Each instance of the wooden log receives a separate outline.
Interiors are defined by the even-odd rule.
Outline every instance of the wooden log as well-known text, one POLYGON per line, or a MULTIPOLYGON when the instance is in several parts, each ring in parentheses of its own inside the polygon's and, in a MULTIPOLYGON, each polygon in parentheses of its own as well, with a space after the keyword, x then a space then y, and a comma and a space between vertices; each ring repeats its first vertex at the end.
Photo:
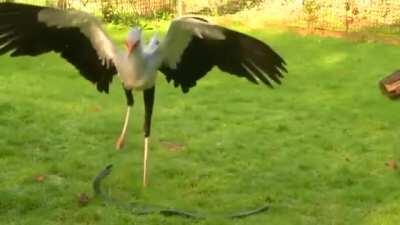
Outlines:
POLYGON ((384 94, 389 97, 389 98, 394 99, 400 98, 400 70, 397 70, 388 76, 383 79, 379 82, 379 85, 383 93, 384 94))

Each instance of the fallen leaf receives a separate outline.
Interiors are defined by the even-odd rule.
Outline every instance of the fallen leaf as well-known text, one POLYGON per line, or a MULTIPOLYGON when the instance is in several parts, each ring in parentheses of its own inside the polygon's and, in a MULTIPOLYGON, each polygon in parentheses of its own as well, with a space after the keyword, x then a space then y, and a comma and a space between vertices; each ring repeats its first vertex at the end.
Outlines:
POLYGON ((183 150, 185 146, 185 145, 178 143, 170 141, 163 141, 162 140, 161 145, 169 151, 174 152, 178 152, 183 150))

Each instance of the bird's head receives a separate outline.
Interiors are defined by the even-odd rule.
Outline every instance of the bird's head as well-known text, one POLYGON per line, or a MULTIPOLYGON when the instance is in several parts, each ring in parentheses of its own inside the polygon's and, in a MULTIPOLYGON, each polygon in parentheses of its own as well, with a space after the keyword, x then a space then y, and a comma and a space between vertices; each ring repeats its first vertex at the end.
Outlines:
POLYGON ((128 34, 127 38, 125 42, 126 47, 128 51, 128 54, 131 55, 140 44, 141 36, 141 32, 142 32, 140 28, 138 27, 133 27, 128 34))

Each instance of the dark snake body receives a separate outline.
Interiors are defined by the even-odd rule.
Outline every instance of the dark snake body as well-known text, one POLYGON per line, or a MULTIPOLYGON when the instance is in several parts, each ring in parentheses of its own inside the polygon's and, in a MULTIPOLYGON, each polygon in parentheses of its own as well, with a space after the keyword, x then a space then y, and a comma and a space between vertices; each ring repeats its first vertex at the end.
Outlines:
MULTIPOLYGON (((95 178, 92 184, 93 189, 96 197, 100 198, 105 203, 114 205, 121 208, 128 210, 132 213, 136 215, 159 214, 166 216, 178 216, 186 218, 197 219, 203 219, 207 218, 206 216, 181 210, 153 205, 141 205, 138 203, 134 203, 126 204, 117 201, 102 192, 101 185, 102 180, 108 176, 111 173, 112 165, 109 165, 99 173, 95 178)), ((267 211, 269 209, 269 205, 265 205, 261 207, 253 210, 239 212, 234 214, 221 216, 229 219, 242 218, 257 214, 263 212, 267 211)))

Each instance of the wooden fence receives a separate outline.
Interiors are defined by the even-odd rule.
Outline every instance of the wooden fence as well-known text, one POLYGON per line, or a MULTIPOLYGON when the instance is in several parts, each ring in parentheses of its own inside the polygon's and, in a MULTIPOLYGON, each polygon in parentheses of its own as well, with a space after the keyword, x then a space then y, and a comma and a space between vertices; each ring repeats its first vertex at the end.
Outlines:
POLYGON ((163 12, 183 14, 187 13, 196 14, 204 14, 219 15, 227 13, 237 13, 243 16, 243 20, 263 20, 274 23, 296 26, 331 30, 350 31, 360 30, 366 27, 375 27, 384 26, 400 32, 400 0, 0 0, 0 1, 10 1, 21 2, 39 5, 55 6, 62 8, 74 8, 86 11, 95 14, 104 16, 104 10, 107 6, 115 13, 120 13, 140 15, 153 15, 157 13, 163 12), (251 5, 253 8, 249 9, 251 5))
POLYGON ((30 4, 55 7, 67 9, 68 8, 72 8, 81 10, 89 12, 97 15, 101 15, 105 7, 109 7, 113 10, 117 12, 126 13, 134 13, 138 15, 151 15, 158 12, 163 11, 170 12, 175 12, 176 8, 176 0, 0 0, 0 2, 6 2, 6 1, 26 3, 30 4))
POLYGON ((275 23, 285 24, 295 26, 332 30, 347 31, 355 31, 369 27, 380 27, 384 26, 390 29, 399 30, 400 24, 400 0, 268 0, 259 6, 257 10, 251 13, 249 18, 256 18, 275 23))

